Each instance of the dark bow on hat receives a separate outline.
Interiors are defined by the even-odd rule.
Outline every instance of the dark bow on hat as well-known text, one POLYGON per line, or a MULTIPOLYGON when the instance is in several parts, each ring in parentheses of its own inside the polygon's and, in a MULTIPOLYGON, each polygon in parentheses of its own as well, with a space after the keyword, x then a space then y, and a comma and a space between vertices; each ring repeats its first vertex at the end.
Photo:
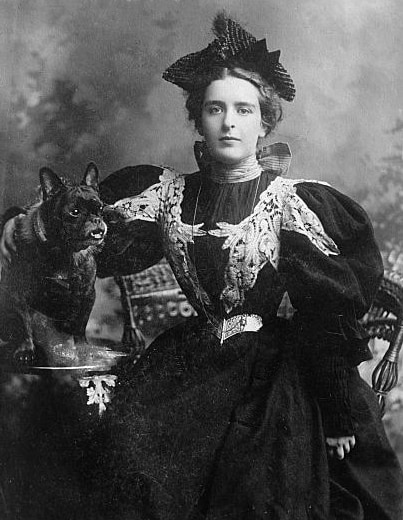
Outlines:
POLYGON ((280 50, 268 52, 266 39, 258 40, 245 30, 236 22, 230 19, 223 13, 219 13, 216 17, 213 24, 213 31, 216 37, 206 48, 198 52, 189 54, 179 59, 166 70, 163 75, 164 79, 177 85, 188 92, 194 90, 200 83, 200 78, 204 76, 208 70, 215 66, 221 66, 225 67, 238 66, 257 72, 273 87, 279 96, 288 101, 292 101, 295 96, 295 86, 289 74, 279 61, 280 50))

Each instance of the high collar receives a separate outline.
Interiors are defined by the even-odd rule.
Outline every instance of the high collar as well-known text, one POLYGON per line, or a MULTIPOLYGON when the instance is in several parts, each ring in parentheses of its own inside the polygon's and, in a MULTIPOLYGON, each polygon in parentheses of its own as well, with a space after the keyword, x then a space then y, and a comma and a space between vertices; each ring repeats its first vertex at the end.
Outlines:
POLYGON ((269 172, 275 176, 286 176, 291 162, 292 155, 288 144, 280 142, 267 145, 261 147, 257 154, 257 158, 251 157, 245 160, 250 168, 250 178, 248 172, 246 172, 245 164, 241 164, 230 166, 222 165, 225 171, 230 170, 229 176, 225 172, 222 174, 222 169, 216 170, 218 163, 214 163, 209 155, 205 142, 199 141, 195 141, 194 150, 196 160, 200 169, 208 174, 212 180, 219 183, 238 182, 243 182, 258 177, 262 171, 269 172), (235 180, 229 181, 228 182, 228 176, 235 180))
POLYGON ((257 160, 256 156, 252 155, 235 164, 230 164, 230 165, 215 161, 211 161, 211 167, 209 174, 210 179, 215 182, 221 184, 229 184, 248 181, 256 178, 260 176, 262 169, 257 160))

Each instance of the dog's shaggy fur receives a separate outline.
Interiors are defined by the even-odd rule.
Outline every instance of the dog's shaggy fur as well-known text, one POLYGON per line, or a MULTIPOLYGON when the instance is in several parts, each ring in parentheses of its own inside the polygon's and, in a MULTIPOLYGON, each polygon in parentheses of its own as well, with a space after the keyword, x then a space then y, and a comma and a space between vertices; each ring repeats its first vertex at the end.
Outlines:
POLYGON ((106 233, 106 226, 102 217, 102 205, 98 191, 98 169, 90 162, 80 185, 63 182, 50 168, 41 168, 40 175, 42 201, 28 208, 26 214, 17 217, 15 237, 17 252, 9 266, 3 266, 0 285, 0 338, 13 346, 15 359, 20 362, 31 363, 43 358, 50 337, 70 335, 76 339, 85 340, 85 329, 95 298, 96 263, 94 256, 100 249, 106 233))

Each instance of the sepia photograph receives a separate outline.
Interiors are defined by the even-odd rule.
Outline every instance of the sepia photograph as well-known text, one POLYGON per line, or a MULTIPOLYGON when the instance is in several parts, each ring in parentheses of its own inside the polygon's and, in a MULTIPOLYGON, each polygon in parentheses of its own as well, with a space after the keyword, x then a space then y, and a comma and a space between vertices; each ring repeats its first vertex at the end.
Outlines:
POLYGON ((0 0, 0 465, 0 520, 403 520, 403 113, 403 4, 398 0, 0 0))

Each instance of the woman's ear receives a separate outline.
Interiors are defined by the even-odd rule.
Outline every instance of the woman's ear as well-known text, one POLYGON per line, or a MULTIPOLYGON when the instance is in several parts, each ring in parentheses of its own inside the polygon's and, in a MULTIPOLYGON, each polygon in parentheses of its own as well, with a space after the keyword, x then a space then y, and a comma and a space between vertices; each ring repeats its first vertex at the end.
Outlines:
POLYGON ((267 126, 262 123, 261 124, 261 129, 258 135, 261 138, 267 137, 265 136, 268 135, 269 132, 266 131, 268 130, 267 126))

